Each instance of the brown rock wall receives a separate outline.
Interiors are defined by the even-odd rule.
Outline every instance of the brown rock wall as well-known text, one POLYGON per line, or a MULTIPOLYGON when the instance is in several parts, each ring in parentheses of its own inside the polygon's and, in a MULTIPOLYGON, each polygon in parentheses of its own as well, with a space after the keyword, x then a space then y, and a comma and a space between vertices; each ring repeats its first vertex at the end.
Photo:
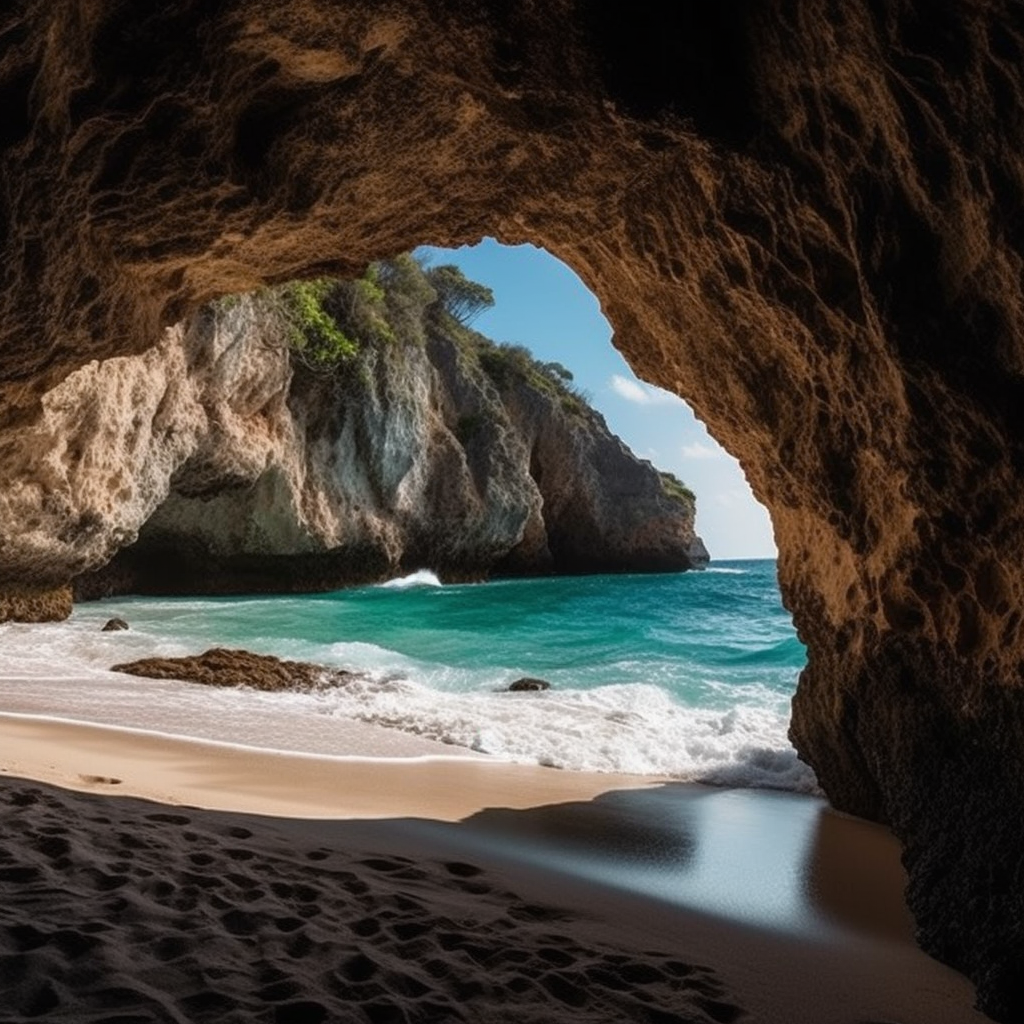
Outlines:
POLYGON ((1007 1021, 1024 1016, 1020 821, 1024 820, 1021 632, 1024 481, 1024 6, 1012 0, 858 0, 691 5, 675 34, 635 4, 390 3, 168 2, 148 12, 118 0, 73 5, 24 0, 0 13, 0 91, 4 172, 0 189, 0 422, 32 422, 46 388, 91 358, 144 349, 187 309, 210 296, 328 265, 344 270, 415 244, 468 242, 483 234, 544 245, 573 266, 602 299, 620 347, 641 376, 684 395, 733 454, 774 516, 782 590, 811 656, 794 705, 793 737, 838 806, 889 821, 907 846, 911 902, 926 946, 973 976, 986 1009, 1007 1021))
POLYGON ((0 590, 0 624, 7 621, 28 622, 39 622, 60 621, 67 618, 72 612, 72 591, 69 585, 50 589, 14 586, 0 590))

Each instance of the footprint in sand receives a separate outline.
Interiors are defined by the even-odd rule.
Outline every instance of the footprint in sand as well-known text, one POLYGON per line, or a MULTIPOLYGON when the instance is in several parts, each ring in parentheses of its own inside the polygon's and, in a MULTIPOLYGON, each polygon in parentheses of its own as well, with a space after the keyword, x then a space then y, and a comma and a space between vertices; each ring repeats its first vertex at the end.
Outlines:
POLYGON ((182 815, 162 812, 158 812, 144 815, 146 820, 159 823, 183 826, 191 824, 191 819, 182 815))
POLYGON ((481 868, 467 863, 459 862, 448 862, 443 865, 448 872, 457 877, 466 878, 478 876, 483 873, 481 868))
POLYGON ((123 781, 119 778, 106 776, 86 774, 78 774, 79 781, 90 784, 113 785, 119 785, 123 781))
POLYGON ((587 1003, 587 994, 585 990, 568 978, 560 973, 553 972, 539 978, 539 984, 553 997, 566 1005, 577 1008, 583 1008, 587 1003))
POLYGON ((141 1024, 155 1020, 258 1020, 266 1024, 306 1024, 358 1018, 368 1024, 485 1020, 471 1011, 507 1003, 507 1019, 532 1024, 578 1019, 593 1024, 729 1024, 748 1017, 710 969, 653 951, 629 951, 579 937, 572 912, 518 898, 497 885, 488 872, 463 861, 415 861, 391 854, 352 854, 319 846, 266 855, 252 831, 195 813, 117 811, 115 822, 95 814, 96 795, 52 801, 44 795, 0 793, 0 805, 31 808, 7 815, 5 842, 0 849, 0 888, 9 916, 0 926, 0 1014, 13 1005, 25 1017, 91 1021, 95 1024, 141 1024), (73 891, 74 899, 54 901, 53 893, 73 891))
POLYGON ((228 933, 235 936, 246 936, 256 934, 260 927, 260 921, 252 915, 233 908, 222 915, 221 922, 228 933))
POLYGON ((303 993, 303 985, 290 977, 267 984, 258 991, 257 995, 261 1002, 268 1003, 277 1003, 292 999, 303 993))
POLYGON ((12 867, 0 869, 0 882, 21 885, 37 881, 41 878, 39 870, 33 867, 27 866, 12 867))
POLYGON ((40 791, 35 789, 27 789, 13 792, 7 798, 7 802, 13 806, 18 807, 27 807, 32 806, 39 802, 40 791))
POLYGON ((190 950, 190 944, 184 936, 163 936, 157 938, 152 944, 152 952, 157 961, 164 962, 170 962, 185 956, 190 950))
MULTIPOLYGON (((276 1007, 274 1014, 274 1024, 318 1024, 328 1019, 328 1009, 318 1002, 306 1000, 276 1007)), ((391 1019, 400 1019, 396 1017, 391 1019)))

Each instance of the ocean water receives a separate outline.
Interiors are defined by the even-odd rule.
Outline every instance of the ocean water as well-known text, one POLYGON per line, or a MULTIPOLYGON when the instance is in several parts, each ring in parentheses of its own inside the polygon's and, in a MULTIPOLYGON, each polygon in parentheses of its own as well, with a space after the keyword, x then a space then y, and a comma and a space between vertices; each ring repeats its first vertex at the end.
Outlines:
POLYGON ((717 562, 701 573, 543 578, 443 586, 426 570, 390 583, 316 595, 227 598, 120 598, 77 606, 70 622, 48 626, 0 625, 0 709, 18 707, 18 686, 57 687, 53 666, 89 684, 54 692, 52 713, 103 721, 150 684, 106 671, 112 663, 137 657, 197 653, 213 646, 236 647, 357 670, 366 676, 356 683, 313 693, 264 694, 178 685, 172 696, 178 717, 187 721, 190 708, 214 708, 236 724, 243 743, 247 715, 278 713, 291 724, 274 740, 279 749, 303 749, 303 721, 313 729, 324 717, 372 722, 509 760, 573 769, 650 774, 723 785, 815 791, 814 775, 797 758, 787 738, 789 703, 806 656, 777 590, 774 560, 717 562), (541 693, 502 692, 521 675, 544 678, 553 688, 541 693), (98 627, 115 614, 132 623, 129 632, 101 633, 98 627))

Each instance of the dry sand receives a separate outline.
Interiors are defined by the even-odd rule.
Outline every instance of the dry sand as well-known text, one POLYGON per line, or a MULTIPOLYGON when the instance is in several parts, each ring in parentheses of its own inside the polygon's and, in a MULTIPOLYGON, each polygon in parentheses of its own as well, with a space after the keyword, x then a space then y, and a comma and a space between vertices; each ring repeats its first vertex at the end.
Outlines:
POLYGON ((26 716, 0 714, 0 1024, 36 1020, 97 1024, 159 1022, 546 1022, 777 1022, 781 1024, 979 1024, 969 984, 913 947, 896 845, 883 829, 833 813, 819 800, 787 794, 725 790, 499 764, 474 758, 345 759, 288 755, 26 716))

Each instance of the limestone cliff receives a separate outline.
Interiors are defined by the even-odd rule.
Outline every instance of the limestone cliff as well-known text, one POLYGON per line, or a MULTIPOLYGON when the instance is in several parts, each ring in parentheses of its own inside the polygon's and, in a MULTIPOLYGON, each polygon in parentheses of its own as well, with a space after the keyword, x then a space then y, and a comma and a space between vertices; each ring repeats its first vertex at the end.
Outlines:
MULTIPOLYGON (((328 269, 359 273, 368 262, 422 244, 461 244, 484 236, 543 245, 574 268, 600 298, 624 354, 643 377, 688 398, 773 514, 782 591, 810 655, 794 707, 793 738, 836 806, 889 823, 905 845, 912 903, 926 948, 972 975, 985 1010, 1006 1020, 1024 1019, 1024 877, 1024 300, 1024 5, 1017 0, 767 0, 678 5, 672 33, 655 7, 621 2, 492 4, 476 0, 258 0, 59 3, 17 0, 0 11, 0 461, 9 480, 11 434, 40 420, 42 395, 90 360, 144 351, 205 300, 328 269)), ((0 551, 0 587, 9 608, 60 607, 48 589, 66 582, 81 562, 44 557, 40 566, 0 551)), ((90 520, 65 524, 48 512, 26 527, 28 537, 90 531, 90 520)), ((149 416, 147 389, 132 399, 149 416)))
POLYGON ((203 310, 145 355, 98 362, 78 371, 44 397, 42 423, 15 433, 9 447, 21 468, 0 496, 0 521, 23 574, 48 583, 72 564, 79 596, 130 591, 169 592, 324 589, 428 566, 448 578, 478 578, 489 574, 684 569, 699 561, 692 496, 630 453, 557 371, 534 361, 525 351, 496 346, 448 313, 413 260, 389 263, 405 276, 384 288, 370 282, 323 284, 324 308, 306 285, 237 298, 203 310), (328 354, 314 347, 326 338, 345 348, 328 354))

